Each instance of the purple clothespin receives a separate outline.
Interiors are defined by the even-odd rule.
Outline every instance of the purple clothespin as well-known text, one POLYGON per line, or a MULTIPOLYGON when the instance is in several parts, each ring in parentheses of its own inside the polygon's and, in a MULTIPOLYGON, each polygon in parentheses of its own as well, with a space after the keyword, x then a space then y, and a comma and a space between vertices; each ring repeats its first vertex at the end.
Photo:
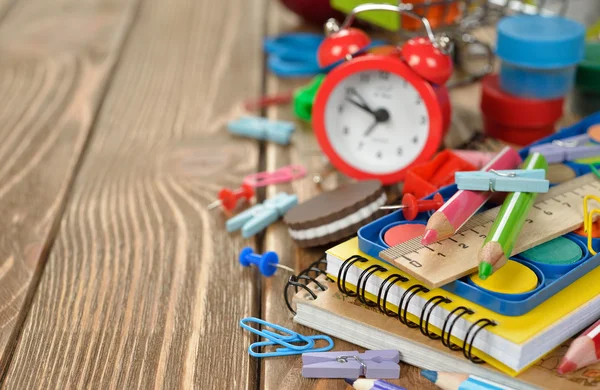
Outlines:
POLYGON ((589 145, 590 139, 587 134, 584 134, 559 140, 555 140, 550 143, 541 144, 530 148, 530 153, 540 152, 546 159, 548 163, 559 163, 565 161, 570 161, 583 158, 594 157, 600 155, 600 144, 589 145))
POLYGON ((399 357, 399 352, 395 350, 369 350, 362 353, 355 351, 344 351, 312 353, 304 353, 302 356, 303 365, 302 372, 303 377, 308 378, 348 378, 355 379, 363 376, 370 379, 394 379, 399 378, 400 374, 399 357))

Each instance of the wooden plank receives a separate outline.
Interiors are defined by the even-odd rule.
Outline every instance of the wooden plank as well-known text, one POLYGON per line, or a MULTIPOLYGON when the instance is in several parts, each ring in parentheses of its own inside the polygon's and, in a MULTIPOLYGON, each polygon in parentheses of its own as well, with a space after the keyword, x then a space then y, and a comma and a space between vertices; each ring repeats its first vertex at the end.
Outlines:
POLYGON ((242 317, 259 314, 256 274, 241 268, 235 259, 241 248, 254 242, 224 231, 225 216, 218 210, 210 212, 205 208, 222 186, 238 187, 242 177, 258 168, 258 143, 230 136, 223 127, 241 96, 260 94, 262 65, 261 40, 265 0, 238 1, 144 0, 98 117, 92 139, 29 313, 5 381, 6 388, 39 388, 49 383, 55 388, 181 388, 185 389, 246 388, 257 387, 257 365, 245 350, 253 338, 237 324, 242 317))
MULTIPOLYGON (((0 366, 0 379, 5 372, 39 278, 65 204, 67 195, 91 130, 92 124, 108 79, 134 14, 136 1, 113 2, 106 0, 90 1, 84 4, 77 1, 49 2, 45 0, 22 0, 12 6, 0 25, 0 94, 3 98, 0 107, 0 211, 3 221, 0 236, 0 366), (61 9, 61 5, 70 7, 68 18, 61 9)), ((9 4, 1 1, 0 8, 9 4)))
POLYGON ((1 21, 7 16, 10 11, 11 7, 12 7, 20 0, 0 0, 0 21, 1 21))
MULTIPOLYGON (((293 137, 293 144, 288 147, 284 147, 273 144, 267 144, 266 157, 267 170, 273 170, 288 164, 303 164, 310 171, 307 178, 291 183, 268 188, 267 196, 271 196, 280 191, 297 194, 302 202, 316 195, 321 191, 311 180, 311 176, 323 167, 323 158, 309 124, 302 124, 293 137)), ((326 380, 306 379, 301 376, 301 356, 276 359, 263 359, 261 363, 261 387, 266 390, 305 389, 348 389, 347 384, 342 380, 326 380)), ((281 295, 289 275, 280 269, 273 277, 263 280, 262 288, 263 304, 263 318, 270 322, 279 324, 303 334, 315 334, 318 333, 306 327, 293 323, 292 315, 288 310, 281 295)), ((264 251, 272 250, 280 254, 280 262, 294 268, 298 271, 304 269, 323 254, 326 247, 307 250, 299 249, 292 241, 283 223, 278 223, 267 230, 265 238, 264 251)), ((300 22, 276 2, 269 3, 267 35, 274 35, 294 29, 300 22)), ((410 389, 435 389, 434 385, 421 377, 417 368, 403 364, 401 379, 392 382, 410 389)), ((273 94, 291 90, 307 83, 309 79, 281 79, 271 74, 267 74, 267 93, 273 94)), ((268 118, 291 120, 293 116, 291 106, 272 107, 268 112, 268 118)), ((335 339, 335 350, 348 350, 363 349, 342 340, 335 339)), ((326 188, 332 188, 347 179, 335 175, 325 181, 326 188)))

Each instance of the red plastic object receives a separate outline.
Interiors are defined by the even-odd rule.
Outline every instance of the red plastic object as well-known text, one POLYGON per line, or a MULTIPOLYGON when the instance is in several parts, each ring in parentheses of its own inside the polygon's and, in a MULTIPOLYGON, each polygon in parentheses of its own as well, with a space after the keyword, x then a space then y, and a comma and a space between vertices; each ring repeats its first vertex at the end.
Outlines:
POLYGON ((413 194, 416 198, 420 198, 424 197, 440 188, 440 187, 454 183, 454 173, 458 171, 474 171, 478 168, 457 156, 449 150, 444 150, 438 154, 435 158, 428 162, 414 166, 407 171, 403 192, 413 194))
POLYGON ((346 28, 328 35, 322 42, 318 49, 317 56, 318 64, 322 67, 326 67, 346 58, 347 55, 351 55, 368 46, 371 42, 371 40, 367 34, 358 28, 346 28))
POLYGON ((563 111, 564 98, 549 100, 526 99, 513 96, 502 91, 499 85, 498 75, 487 75, 482 81, 482 89, 481 108, 483 115, 485 133, 492 137, 512 144, 524 146, 554 133, 556 122, 561 118, 563 111))
POLYGON ((422 78, 435 84, 442 85, 449 79, 452 74, 453 68, 452 57, 443 53, 428 39, 424 37, 417 37, 408 40, 402 47, 402 56, 406 63, 422 78))
POLYGON ((250 185, 246 184, 242 184, 239 189, 233 190, 226 188, 221 189, 218 194, 219 200, 209 205, 209 210, 220 205, 224 209, 230 212, 236 208, 237 204, 240 199, 244 199, 248 201, 254 196, 254 189, 250 185))
POLYGON ((244 108, 249 111, 254 111, 262 109, 274 105, 280 105, 287 104, 291 103, 293 99, 294 91, 289 91, 278 94, 272 95, 265 95, 260 97, 256 99, 249 99, 244 102, 244 108))
POLYGON ((404 218, 409 221, 414 220, 419 213, 426 211, 432 210, 436 210, 444 204, 444 200, 440 193, 436 193, 432 200, 423 200, 425 199, 418 200, 414 195, 410 193, 405 193, 402 199, 402 204, 404 207, 402 210, 404 218))

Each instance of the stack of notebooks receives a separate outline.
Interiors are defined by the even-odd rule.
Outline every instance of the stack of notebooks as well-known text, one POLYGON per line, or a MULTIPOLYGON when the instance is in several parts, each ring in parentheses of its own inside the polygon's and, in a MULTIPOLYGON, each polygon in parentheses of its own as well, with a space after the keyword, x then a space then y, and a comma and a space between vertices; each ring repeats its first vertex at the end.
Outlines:
POLYGON ((294 297, 297 313, 294 319, 301 324, 369 349, 396 349, 401 352, 403 361, 427 369, 445 371, 471 373, 517 389, 543 388, 573 389, 600 386, 600 363, 568 375, 557 375, 556 369, 569 344, 560 345, 596 320, 600 309, 600 267, 591 271, 526 314, 514 317, 500 315, 441 289, 424 292, 419 289, 415 280, 392 266, 360 252, 356 237, 327 251, 327 274, 335 282, 327 282, 327 291, 320 291, 314 283, 311 288, 317 295, 317 300, 303 290, 294 297), (365 301, 344 294, 338 290, 338 284, 349 291, 356 292, 359 276, 368 268, 375 270, 374 264, 385 268, 389 271, 365 272, 358 292, 364 293, 365 301), (344 279, 336 283, 340 268, 346 259, 359 255, 363 261, 356 261, 349 267, 344 279), (412 328, 400 322, 396 314, 403 295, 405 304, 410 296, 406 318, 412 328), (411 281, 381 284, 393 274, 404 276, 411 281), (487 364, 474 364, 464 356, 483 359, 487 364), (390 311, 387 316, 380 309, 384 305, 390 311), (454 346, 455 350, 449 349, 443 344, 454 346), (441 339, 442 329, 444 329, 444 344, 441 339), (480 327, 492 322, 496 325, 480 327), (382 300, 387 291, 387 300, 382 300), (463 342, 468 334, 468 343, 463 342))

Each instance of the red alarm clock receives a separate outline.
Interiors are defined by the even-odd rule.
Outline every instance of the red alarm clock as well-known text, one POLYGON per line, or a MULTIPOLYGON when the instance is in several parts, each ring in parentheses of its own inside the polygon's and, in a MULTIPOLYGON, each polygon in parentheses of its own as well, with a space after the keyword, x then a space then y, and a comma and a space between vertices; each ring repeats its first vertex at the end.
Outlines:
POLYGON ((451 43, 444 35, 436 39, 426 19, 406 10, 406 5, 395 6, 389 5, 367 4, 356 7, 347 17, 341 27, 333 19, 327 22, 328 35, 319 48, 318 59, 320 66, 325 67, 344 60, 326 76, 317 93, 313 107, 312 121, 315 133, 320 146, 331 162, 338 170, 356 179, 378 179, 385 185, 403 180, 407 168, 415 164, 429 160, 439 148, 450 121, 450 108, 448 92, 444 84, 452 74, 451 43), (371 39, 363 32, 349 26, 359 12, 381 10, 402 13, 422 21, 428 36, 410 39, 399 48, 366 52, 371 39))

